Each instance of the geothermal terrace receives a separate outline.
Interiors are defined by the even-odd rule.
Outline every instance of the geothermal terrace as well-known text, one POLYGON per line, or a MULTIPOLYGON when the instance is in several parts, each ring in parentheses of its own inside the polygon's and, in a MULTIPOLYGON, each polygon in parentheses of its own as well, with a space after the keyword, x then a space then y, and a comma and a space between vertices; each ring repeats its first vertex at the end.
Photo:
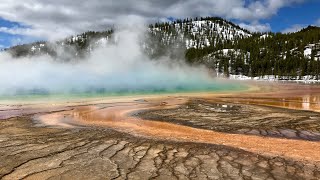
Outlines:
POLYGON ((42 102, 18 104, 13 104, 4 103, 0 105, 0 174, 0 178, 5 179, 68 179, 72 178, 83 179, 93 178, 98 179, 309 179, 320 178, 320 103, 320 87, 311 85, 285 84, 260 84, 249 84, 253 87, 249 91, 206 93, 189 93, 137 96, 132 96, 92 99, 85 99, 69 102, 42 102))

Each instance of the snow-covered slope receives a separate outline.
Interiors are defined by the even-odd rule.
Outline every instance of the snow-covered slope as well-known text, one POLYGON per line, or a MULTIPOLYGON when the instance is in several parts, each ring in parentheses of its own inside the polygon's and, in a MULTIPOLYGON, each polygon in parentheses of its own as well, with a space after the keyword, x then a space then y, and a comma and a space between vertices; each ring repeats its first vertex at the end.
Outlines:
MULTIPOLYGON (((286 34, 268 32, 264 34, 258 33, 252 33, 224 19, 213 17, 207 17, 207 18, 176 20, 172 22, 158 23, 149 26, 148 33, 145 33, 146 37, 141 38, 141 48, 152 58, 157 59, 162 56, 168 56, 174 59, 179 59, 184 58, 188 63, 195 64, 203 64, 217 73, 217 76, 242 75, 257 77, 268 75, 278 75, 279 79, 291 79, 309 77, 320 79, 319 65, 320 59, 320 27, 309 26, 298 32, 286 34)), ((109 44, 117 43, 118 38, 114 36, 113 30, 101 32, 88 32, 73 36, 57 42, 40 42, 12 47, 6 50, 16 57, 31 56, 45 54, 55 57, 60 60, 66 61, 71 60, 78 60, 86 56, 99 46, 106 46, 109 44)))
POLYGON ((311 44, 307 44, 309 45, 305 46, 304 51, 304 56, 308 58, 309 59, 313 58, 311 57, 314 56, 314 60, 320 60, 320 41, 319 43, 311 44))
MULTIPOLYGON (((171 49, 175 47, 189 49, 191 48, 200 49, 207 47, 211 47, 227 43, 235 43, 241 39, 251 37, 251 33, 228 21, 218 18, 202 18, 198 20, 178 20, 173 22, 161 23, 157 23, 149 27, 149 32, 148 36, 150 41, 142 42, 142 47, 152 55, 162 51, 160 48, 165 49, 171 49)), ((88 32, 73 36, 61 41, 53 42, 40 42, 24 45, 17 46, 9 49, 12 54, 17 57, 44 54, 55 56, 59 56, 59 52, 55 52, 56 48, 61 50, 66 49, 70 52, 74 53, 75 56, 81 56, 91 52, 95 48, 98 46, 104 46, 109 43, 113 43, 112 39, 113 31, 109 31, 101 32, 88 32)))
POLYGON ((183 43, 187 49, 192 48, 203 48, 211 46, 215 46, 219 43, 223 43, 227 41, 233 42, 244 38, 251 37, 251 34, 247 31, 227 21, 220 19, 208 19, 206 20, 188 21, 163 24, 150 28, 151 33, 156 36, 162 37, 161 42, 167 45, 172 45, 178 42, 183 43))

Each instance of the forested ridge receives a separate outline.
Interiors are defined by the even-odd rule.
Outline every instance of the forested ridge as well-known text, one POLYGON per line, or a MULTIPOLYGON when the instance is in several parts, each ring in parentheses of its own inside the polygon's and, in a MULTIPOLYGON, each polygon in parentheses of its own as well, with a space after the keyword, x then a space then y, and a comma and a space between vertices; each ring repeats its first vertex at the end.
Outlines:
POLYGON ((296 33, 285 34, 279 33, 272 33, 270 32, 266 34, 256 33, 250 37, 241 39, 235 43, 225 43, 214 46, 198 49, 191 48, 186 51, 186 59, 190 62, 207 63, 212 65, 217 68, 220 73, 229 74, 241 74, 252 77, 268 75, 275 75, 284 78, 289 76, 292 77, 310 75, 318 77, 319 73, 320 47, 320 28, 317 27, 310 26, 296 33))
MULTIPOLYGON (((216 73, 224 76, 235 75, 242 75, 253 77, 268 75, 273 75, 281 79, 296 79, 308 75, 312 76, 313 79, 318 79, 320 64, 320 27, 309 26, 298 32, 286 34, 269 32, 267 33, 253 33, 246 30, 231 22, 218 17, 202 17, 198 18, 193 18, 179 19, 169 22, 160 22, 149 25, 147 36, 144 41, 141 41, 141 45, 145 51, 153 60, 161 56, 168 55, 178 59, 182 55, 189 64, 203 64, 215 71, 216 73)), ((85 56, 98 46, 105 45, 117 42, 112 38, 114 29, 101 32, 90 31, 55 42, 45 42, 45 41, 11 47, 5 50, 11 53, 15 57, 33 56, 45 54, 55 57, 64 57, 65 60, 72 59, 65 55, 64 51, 57 51, 57 49, 67 49, 68 53, 80 58, 85 56)))

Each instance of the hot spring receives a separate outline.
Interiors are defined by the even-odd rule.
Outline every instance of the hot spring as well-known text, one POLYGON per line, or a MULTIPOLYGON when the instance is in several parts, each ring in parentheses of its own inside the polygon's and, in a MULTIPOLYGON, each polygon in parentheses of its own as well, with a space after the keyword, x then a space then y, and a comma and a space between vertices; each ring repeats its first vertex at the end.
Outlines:
MULTIPOLYGON (((200 66, 192 66, 185 63, 184 59, 178 60, 163 56, 156 59, 150 59, 141 48, 141 32, 132 32, 132 30, 126 30, 115 33, 116 43, 102 46, 93 50, 87 58, 81 59, 74 58, 71 62, 65 62, 58 57, 54 58, 46 55, 15 59, 6 53, 0 53, 0 100, 60 99, 64 100, 81 98, 123 96, 133 95, 156 94, 188 93, 193 92, 212 92, 235 91, 243 90, 248 87, 240 83, 230 82, 226 80, 218 80, 212 77, 212 73, 206 67, 200 66)), ((64 55, 70 52, 63 52, 64 55)))

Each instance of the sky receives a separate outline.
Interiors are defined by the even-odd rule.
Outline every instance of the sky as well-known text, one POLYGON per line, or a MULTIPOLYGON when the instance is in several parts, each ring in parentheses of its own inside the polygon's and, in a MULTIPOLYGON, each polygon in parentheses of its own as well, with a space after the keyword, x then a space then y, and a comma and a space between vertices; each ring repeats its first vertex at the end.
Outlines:
POLYGON ((90 30, 98 31, 107 29, 121 20, 131 17, 136 17, 143 18, 146 23, 152 23, 160 21, 168 21, 169 18, 181 18, 207 16, 218 16, 230 20, 251 31, 257 31, 264 32, 268 31, 289 33, 297 31, 309 25, 313 25, 320 26, 320 0, 160 0, 76 0, 0 0, 0 49, 19 44, 27 43, 39 40, 49 40, 51 41, 63 38, 90 30))

